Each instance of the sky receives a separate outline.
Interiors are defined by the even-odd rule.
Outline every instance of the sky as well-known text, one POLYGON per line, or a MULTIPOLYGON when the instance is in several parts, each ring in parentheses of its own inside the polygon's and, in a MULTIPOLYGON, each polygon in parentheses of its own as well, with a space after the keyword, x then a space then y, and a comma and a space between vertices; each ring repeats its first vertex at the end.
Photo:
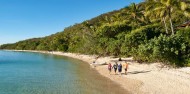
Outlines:
POLYGON ((88 20, 97 16, 101 14, 115 10, 118 10, 133 3, 138 3, 143 1, 141 0, 0 0, 0 45, 2 44, 18 42, 18 41, 27 39, 47 36, 55 33, 63 31, 66 27, 73 25, 77 23, 80 23, 86 20, 88 20))

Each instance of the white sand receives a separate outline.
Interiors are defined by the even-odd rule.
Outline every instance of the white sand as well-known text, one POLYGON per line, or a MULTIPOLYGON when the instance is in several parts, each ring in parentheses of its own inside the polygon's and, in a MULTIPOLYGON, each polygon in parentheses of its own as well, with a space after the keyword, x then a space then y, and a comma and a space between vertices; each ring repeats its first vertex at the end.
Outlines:
MULTIPOLYGON (((86 55, 76 54, 68 53, 56 52, 52 52, 49 54, 61 55, 70 57, 82 60, 89 63, 90 65, 95 59, 96 61, 96 65, 95 69, 102 75, 109 78, 110 79, 119 84, 123 87, 129 91, 130 91, 135 94, 190 94, 190 67, 181 68, 177 69, 171 68, 160 68, 161 65, 159 63, 149 64, 151 65, 145 64, 141 64, 137 63, 130 58, 122 58, 122 60, 125 60, 130 63, 129 64, 128 75, 124 75, 120 76, 118 75, 114 75, 114 73, 111 74, 113 75, 109 75, 107 68, 107 65, 100 65, 106 62, 109 63, 115 63, 112 61, 116 61, 119 59, 117 58, 105 57, 101 57, 96 60, 95 58, 98 56, 86 55)), ((43 53, 47 53, 49 52, 41 51, 40 52, 43 53)), ((31 51, 34 52, 39 52, 39 51, 31 51)), ((121 61, 122 64, 125 61, 121 61)))

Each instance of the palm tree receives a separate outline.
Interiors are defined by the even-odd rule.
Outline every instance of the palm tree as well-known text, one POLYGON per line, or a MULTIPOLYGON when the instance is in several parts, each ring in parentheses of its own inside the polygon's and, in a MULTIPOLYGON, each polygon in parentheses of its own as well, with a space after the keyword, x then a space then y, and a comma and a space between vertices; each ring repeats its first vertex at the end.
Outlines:
POLYGON ((144 22, 145 16, 144 18, 143 9, 139 7, 141 6, 139 5, 134 4, 136 3, 132 3, 129 7, 128 13, 130 18, 131 18, 132 22, 133 20, 134 22, 139 24, 140 23, 144 22))
POLYGON ((160 17, 164 24, 166 33, 168 34, 168 28, 166 22, 167 12, 165 8, 166 7, 161 6, 159 2, 158 4, 157 1, 153 0, 147 0, 146 7, 145 11, 146 9, 145 15, 146 17, 150 17, 152 19, 158 19, 156 18, 160 17))
POLYGON ((174 29, 172 21, 172 14, 176 13, 178 11, 183 11, 185 16, 189 16, 188 8, 189 4, 188 6, 189 3, 188 0, 146 0, 148 4, 150 4, 147 8, 146 10, 151 11, 156 11, 153 13, 159 14, 161 18, 163 18, 165 25, 166 31, 167 33, 167 28, 166 24, 165 20, 166 22, 166 17, 168 17, 170 23, 170 27, 172 32, 172 35, 174 35, 174 29))
POLYGON ((115 13, 117 14, 112 15, 111 20, 113 22, 119 21, 120 23, 122 20, 122 18, 120 13, 115 13))

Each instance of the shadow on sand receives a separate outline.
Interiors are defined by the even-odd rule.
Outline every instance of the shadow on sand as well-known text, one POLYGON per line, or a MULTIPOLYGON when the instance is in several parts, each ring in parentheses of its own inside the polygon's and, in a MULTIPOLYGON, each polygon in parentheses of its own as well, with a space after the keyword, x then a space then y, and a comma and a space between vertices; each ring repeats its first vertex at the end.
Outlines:
MULTIPOLYGON (((127 76, 128 75, 130 74, 134 74, 145 73, 152 72, 150 71, 134 71, 132 72, 127 72, 127 76)), ((122 75, 126 75, 125 73, 122 73, 122 75)))
POLYGON ((120 61, 129 62, 135 62, 135 60, 120 60, 122 61, 116 60, 109 60, 112 62, 122 62, 120 61))
POLYGON ((143 73, 152 72, 150 71, 134 71, 132 72, 128 72, 128 74, 136 74, 143 73))

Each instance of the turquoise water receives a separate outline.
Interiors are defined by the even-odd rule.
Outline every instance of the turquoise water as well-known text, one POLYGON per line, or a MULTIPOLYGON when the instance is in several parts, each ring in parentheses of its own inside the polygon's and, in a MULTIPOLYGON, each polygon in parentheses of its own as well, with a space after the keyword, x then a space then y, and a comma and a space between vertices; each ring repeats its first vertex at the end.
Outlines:
POLYGON ((109 79, 105 78, 100 75, 86 63, 79 60, 74 59, 66 57, 38 53, 22 52, 0 51, 0 94, 126 94, 126 91, 118 85, 110 81, 109 79))

